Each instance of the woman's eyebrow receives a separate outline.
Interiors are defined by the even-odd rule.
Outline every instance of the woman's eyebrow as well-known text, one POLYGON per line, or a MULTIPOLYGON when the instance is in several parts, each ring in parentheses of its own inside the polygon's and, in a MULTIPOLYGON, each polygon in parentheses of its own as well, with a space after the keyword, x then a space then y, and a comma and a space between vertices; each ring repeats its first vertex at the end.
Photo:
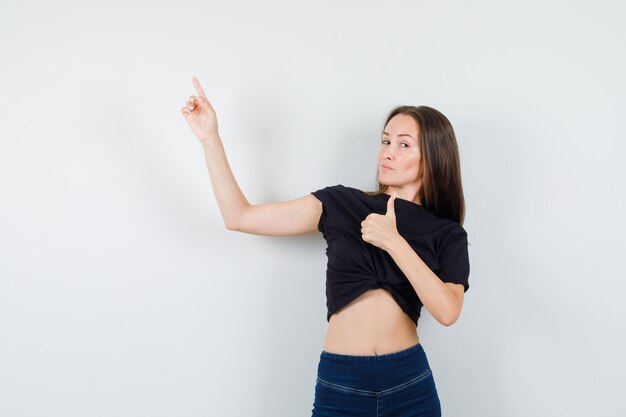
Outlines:
MULTIPOLYGON (((399 134, 396 136, 402 137, 404 136, 409 137, 414 140, 415 140, 412 135, 402 133, 400 134, 399 134)), ((390 136, 389 133, 385 132, 383 132, 383 135, 387 135, 390 136)))

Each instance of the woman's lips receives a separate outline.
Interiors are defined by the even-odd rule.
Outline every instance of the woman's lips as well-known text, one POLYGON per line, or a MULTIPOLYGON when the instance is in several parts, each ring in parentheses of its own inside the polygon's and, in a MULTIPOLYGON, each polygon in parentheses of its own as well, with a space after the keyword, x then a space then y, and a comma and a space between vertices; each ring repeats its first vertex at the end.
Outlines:
POLYGON ((381 165, 381 169, 386 171, 387 170, 393 170, 393 169, 384 165, 381 165))

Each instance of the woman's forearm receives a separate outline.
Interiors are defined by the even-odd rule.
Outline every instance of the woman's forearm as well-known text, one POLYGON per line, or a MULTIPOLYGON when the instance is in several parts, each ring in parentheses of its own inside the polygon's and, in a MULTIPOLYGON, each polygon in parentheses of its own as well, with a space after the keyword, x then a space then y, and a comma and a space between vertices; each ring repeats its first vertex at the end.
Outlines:
POLYGON ((206 140, 202 142, 203 149, 213 191, 216 199, 226 227, 231 230, 235 229, 238 220, 249 203, 239 187, 228 163, 222 142, 220 136, 216 133, 206 140))
POLYGON ((424 306, 437 321, 446 326, 453 324, 459 317, 461 307, 457 298, 454 293, 428 266, 413 249, 405 239, 400 236, 390 246, 387 251, 408 279, 422 302, 424 306))

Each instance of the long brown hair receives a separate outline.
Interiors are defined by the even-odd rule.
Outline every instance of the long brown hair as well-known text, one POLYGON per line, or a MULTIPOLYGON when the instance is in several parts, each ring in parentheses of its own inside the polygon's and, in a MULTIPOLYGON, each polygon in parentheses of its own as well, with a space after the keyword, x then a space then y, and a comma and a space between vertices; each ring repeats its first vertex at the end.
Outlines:
MULTIPOLYGON (((419 125, 419 140, 423 177, 423 183, 418 193, 422 206, 437 216, 450 219, 463 225, 465 214, 465 205, 460 168, 460 160, 458 146, 453 128, 447 117, 434 108, 426 106, 411 106, 403 105, 395 108, 389 113, 383 126, 383 130, 394 116, 401 114, 412 116, 419 125)), ((377 168, 376 179, 379 191, 367 192, 371 195, 378 195, 384 193, 389 187, 380 183, 377 168)))

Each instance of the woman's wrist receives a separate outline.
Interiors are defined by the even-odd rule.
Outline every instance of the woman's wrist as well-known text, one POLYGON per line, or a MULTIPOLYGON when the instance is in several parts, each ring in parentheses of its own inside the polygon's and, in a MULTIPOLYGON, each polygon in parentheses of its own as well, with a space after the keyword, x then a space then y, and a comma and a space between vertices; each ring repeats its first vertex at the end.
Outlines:
POLYGON ((212 146, 213 146, 218 143, 221 143, 221 139, 218 132, 213 132, 209 134, 208 134, 206 138, 200 140, 201 143, 203 147, 212 146))
POLYGON ((387 244, 385 250, 391 255, 393 255, 399 253, 408 243, 399 233, 395 235, 394 235, 393 239, 387 244))

